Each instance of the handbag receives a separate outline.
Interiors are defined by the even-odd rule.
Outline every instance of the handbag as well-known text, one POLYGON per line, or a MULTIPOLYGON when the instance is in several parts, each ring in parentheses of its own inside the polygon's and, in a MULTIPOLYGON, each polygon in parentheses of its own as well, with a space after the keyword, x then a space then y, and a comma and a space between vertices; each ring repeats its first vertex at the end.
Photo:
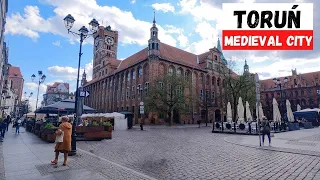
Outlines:
POLYGON ((56 130, 60 132, 58 133, 56 133, 56 137, 55 142, 58 143, 62 143, 63 142, 64 132, 63 131, 59 129, 60 130, 56 130))

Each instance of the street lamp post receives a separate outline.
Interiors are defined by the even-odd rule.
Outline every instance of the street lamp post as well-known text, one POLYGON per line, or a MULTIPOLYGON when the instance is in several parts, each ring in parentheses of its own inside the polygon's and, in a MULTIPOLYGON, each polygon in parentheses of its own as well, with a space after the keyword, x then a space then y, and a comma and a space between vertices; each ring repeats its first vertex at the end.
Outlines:
POLYGON ((79 29, 79 33, 71 31, 71 29, 75 21, 75 20, 71 14, 69 14, 62 20, 64 20, 65 26, 68 31, 68 33, 70 33, 76 36, 79 36, 80 38, 80 46, 78 62, 78 69, 77 76, 76 89, 75 100, 74 117, 72 125, 72 140, 71 144, 72 148, 70 154, 68 155, 75 155, 76 153, 76 123, 78 119, 78 102, 79 94, 78 90, 79 86, 79 80, 80 70, 82 51, 82 45, 84 40, 89 37, 94 35, 97 31, 99 27, 99 24, 97 20, 96 19, 92 19, 90 23, 89 22, 90 29, 92 32, 92 34, 89 34, 89 30, 84 26, 83 26, 79 29))
MULTIPOLYGON (((46 77, 43 73, 42 71, 38 71, 38 75, 39 79, 38 82, 37 97, 36 103, 35 116, 35 120, 36 118, 36 111, 38 106, 38 102, 39 90, 41 84, 44 83, 44 82, 46 78, 46 77)), ((32 81, 34 81, 36 77, 36 76, 34 73, 31 77, 32 81)))
MULTIPOLYGON (((281 78, 274 78, 273 80, 276 86, 279 87, 280 93, 280 113, 281 115, 281 110, 283 110, 283 104, 286 104, 284 103, 283 102, 283 87, 287 84, 288 80, 288 79, 286 76, 283 81, 283 82, 279 79, 281 78)), ((285 100, 284 101, 285 103, 285 100)), ((278 123, 277 124, 278 126, 278 123)), ((281 130, 281 127, 280 128, 281 130)))
POLYGON ((25 103, 26 101, 26 116, 27 118, 28 110, 28 105, 30 97, 33 95, 33 92, 30 93, 28 97, 27 94, 27 92, 24 92, 24 94, 26 98, 25 103))

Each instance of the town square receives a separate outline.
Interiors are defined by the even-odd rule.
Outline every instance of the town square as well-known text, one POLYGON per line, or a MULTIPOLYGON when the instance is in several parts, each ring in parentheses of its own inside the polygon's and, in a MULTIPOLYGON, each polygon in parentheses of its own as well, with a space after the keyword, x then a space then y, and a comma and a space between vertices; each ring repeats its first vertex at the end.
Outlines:
MULTIPOLYGON (((235 0, 225 1, 188 0, 156 1, 126 0, 122 1, 80 0, 32 0, 24 2, 17 0, 2 0, 0 9, 2 18, 0 44, 1 51, 0 100, 0 180, 57 180, 150 179, 169 180, 182 179, 261 180, 320 179, 320 80, 319 31, 312 30, 320 27, 319 15, 315 13, 320 7, 320 3, 312 0, 296 1, 283 0, 275 2, 259 0, 235 0), (254 29, 252 33, 283 39, 290 34, 309 34, 308 45, 293 43, 290 48, 278 44, 271 48, 256 44, 251 49, 242 45, 234 45, 226 40, 229 32, 242 41, 249 36, 250 30, 231 29, 239 23, 233 20, 233 8, 243 8, 251 12, 268 7, 277 11, 286 6, 291 7, 288 18, 294 22, 295 29, 254 29)), ((248 22, 248 28, 253 27, 253 22, 248 22)), ((271 20, 263 19, 267 24, 271 20)))

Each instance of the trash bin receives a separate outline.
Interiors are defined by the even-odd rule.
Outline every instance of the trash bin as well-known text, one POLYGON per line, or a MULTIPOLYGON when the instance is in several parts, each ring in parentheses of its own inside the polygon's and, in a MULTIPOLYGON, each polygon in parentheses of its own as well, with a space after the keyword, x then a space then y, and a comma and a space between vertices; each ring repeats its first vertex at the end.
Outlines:
POLYGON ((119 113, 124 114, 126 119, 127 119, 127 123, 128 129, 132 129, 133 125, 133 113, 131 112, 121 112, 119 113))

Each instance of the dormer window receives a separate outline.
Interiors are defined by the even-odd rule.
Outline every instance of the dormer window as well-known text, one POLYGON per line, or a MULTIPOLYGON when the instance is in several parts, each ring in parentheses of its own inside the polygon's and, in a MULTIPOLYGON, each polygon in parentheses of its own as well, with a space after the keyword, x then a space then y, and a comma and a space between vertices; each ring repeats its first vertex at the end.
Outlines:
POLYGON ((217 55, 214 55, 214 59, 217 60, 218 60, 217 55))

